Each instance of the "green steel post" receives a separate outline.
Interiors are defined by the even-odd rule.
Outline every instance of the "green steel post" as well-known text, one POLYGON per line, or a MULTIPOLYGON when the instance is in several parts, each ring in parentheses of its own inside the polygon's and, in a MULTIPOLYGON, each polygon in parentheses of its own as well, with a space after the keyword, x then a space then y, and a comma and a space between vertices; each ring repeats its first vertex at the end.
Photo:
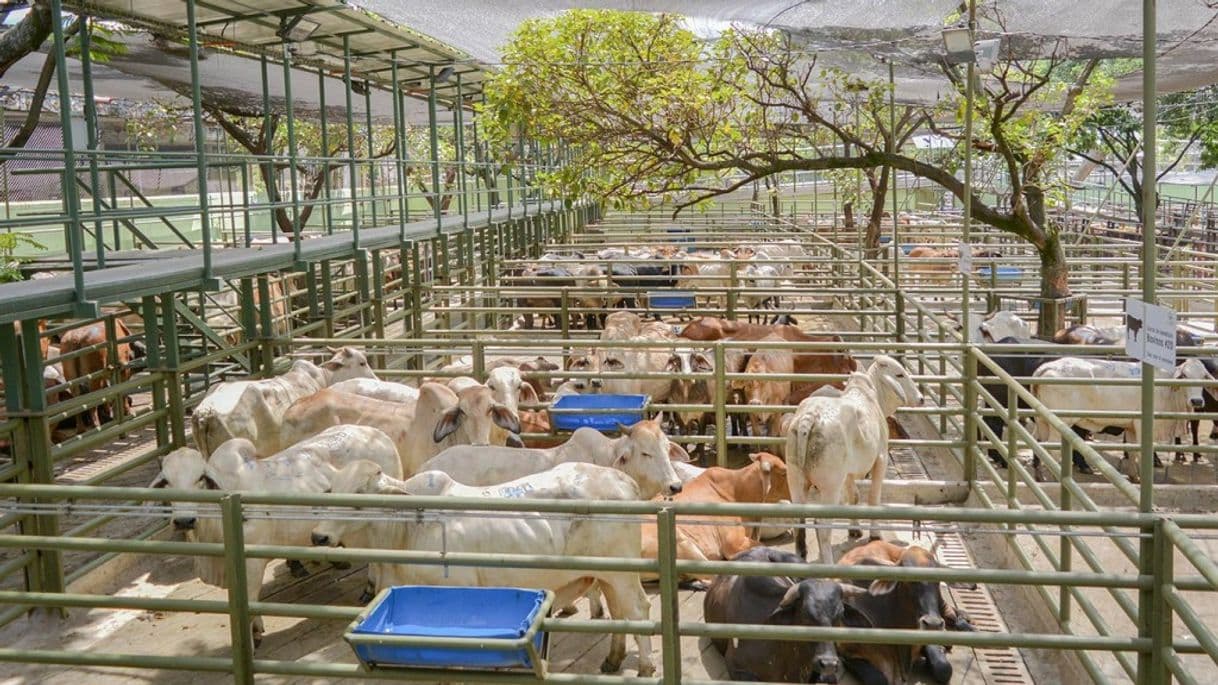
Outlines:
MULTIPOLYGON (((122 382, 122 368, 118 354, 118 336, 116 317, 112 314, 106 316, 104 320, 104 327, 106 338, 105 342, 109 363, 107 370, 111 387, 116 386, 122 382)), ((113 399, 114 412, 112 418, 114 422, 120 424, 124 421, 126 412, 124 395, 120 394, 113 399)))
MULTIPOLYGON (((263 174, 265 179, 274 179, 278 176, 274 173, 274 162, 271 158, 274 152, 273 144, 274 138, 274 132, 271 127, 272 120, 270 98, 268 60, 265 53, 260 56, 260 74, 261 78, 264 145, 262 165, 264 170, 263 174)), ((267 188, 268 218, 270 224, 272 243, 278 243, 279 231, 276 216, 277 209, 271 201, 271 191, 267 188)))
POLYGON ((357 189, 359 185, 357 172, 353 113, 351 64, 350 35, 343 35, 343 78, 345 93, 347 137, 348 184, 350 196, 352 241, 353 250, 359 249, 359 212, 357 198, 357 189))
POLYGON ((966 345, 964 351, 965 368, 964 373, 965 378, 964 395, 964 466, 965 478, 968 482, 970 491, 977 488, 977 461, 978 455, 977 434, 978 428, 977 424, 978 396, 977 390, 978 378, 977 349, 970 345, 966 345))
POLYGON ((268 377, 274 374, 273 366, 276 345, 274 343, 275 334, 272 305, 268 274, 261 274, 257 277, 258 299, 258 308, 261 327, 262 339, 261 349, 263 372, 268 377))
MULTIPOLYGON (((895 339, 900 342, 905 340, 904 301, 900 287, 900 258, 901 252, 899 240, 898 204, 898 173, 894 167, 891 171, 892 177, 892 239, 890 245, 892 256, 892 269, 896 312, 895 329, 895 339)), ((894 63, 890 58, 888 62, 889 72, 889 97, 891 141, 891 152, 896 153, 896 116, 894 63)))
POLYGON ((320 146, 321 163, 323 167, 323 195, 324 199, 323 212, 326 234, 333 234, 331 173, 330 149, 328 131, 328 118, 326 98, 326 77, 324 68, 318 67, 320 146))
MULTIPOLYGON (((1143 0, 1142 26, 1143 30, 1143 97, 1142 118, 1143 177, 1149 179, 1157 178, 1157 161, 1156 38, 1156 0, 1143 0)), ((1154 367, 1142 362, 1140 439, 1141 477, 1139 510, 1145 513, 1153 512, 1154 460, 1154 367)), ((1152 304, 1156 302, 1156 274, 1157 244, 1155 240, 1157 184, 1149 182, 1143 186, 1142 249, 1142 300, 1152 304)), ((1167 673, 1163 666, 1161 653, 1152 654, 1140 651, 1137 660, 1137 683, 1147 685, 1167 682, 1167 673)), ((1154 619, 1156 592, 1142 588, 1139 592, 1138 615, 1139 637, 1155 639, 1157 631, 1154 619)), ((1139 572, 1144 575, 1154 574, 1155 533, 1159 528, 1147 528, 1139 546, 1139 572)))
POLYGON ((364 85, 365 91, 365 97, 367 144, 367 152, 366 156, 368 160, 371 204, 370 218, 372 226, 379 226, 377 205, 376 170, 377 163, 374 157, 376 153, 374 146, 372 110, 371 92, 372 88, 371 82, 365 81, 364 85))
POLYGON ((564 340, 570 339, 570 293, 567 287, 561 288, 561 298, 560 302, 561 306, 560 319, 561 335, 564 340))
POLYGON ((518 157, 521 163, 520 188, 519 196, 522 202, 522 215, 527 218, 528 216, 528 188, 527 183, 528 165, 526 162, 524 141, 523 137, 518 137, 518 157))
MULTIPOLYGON (((1167 599, 1168 595, 1174 591, 1174 564, 1175 546, 1164 529, 1166 523, 1166 519, 1158 519, 1155 524, 1152 538, 1155 551, 1154 578, 1153 591, 1155 598, 1153 605, 1153 629, 1151 633, 1152 645, 1150 671, 1154 676, 1154 682, 1171 683, 1171 674, 1166 663, 1176 655, 1173 646, 1173 610, 1167 599)), ((1210 653, 1210 659, 1215 658, 1216 654, 1210 653)))
POLYGON ((185 428, 184 423, 186 414, 183 396, 183 379, 180 369, 180 352, 173 292, 160 295, 160 305, 161 327, 165 350, 163 364, 168 380, 168 401, 171 417, 172 446, 177 447, 186 446, 185 428))
MULTIPOLYGON (((729 280, 730 288, 726 295, 726 319, 733 320, 737 318, 738 290, 739 285, 738 274, 738 263, 733 259, 729 264, 729 280)), ((695 280, 695 289, 698 287, 695 280)))
POLYGON ((230 494, 221 499, 222 524, 225 553, 225 571, 228 596, 230 633, 234 682, 251 685, 254 681, 253 662, 254 647, 251 629, 252 616, 249 608, 248 585, 244 549, 243 515, 240 494, 230 494))
POLYGON ((1011 466, 1011 462, 1016 459, 1018 452, 1018 437, 1014 428, 1018 421, 1018 395, 1014 385, 1008 385, 1007 390, 1007 422, 1004 430, 1007 446, 1005 457, 1008 463, 1007 484, 1007 499, 1008 507, 1012 509, 1017 508, 1017 470, 1011 466))
POLYGON ((483 341, 475 339, 471 341, 471 356, 473 377, 480 382, 485 382, 486 378, 486 369, 485 350, 483 341))
MULTIPOLYGON (((1072 443, 1062 437, 1060 464, 1060 510, 1070 511, 1073 505, 1071 488, 1074 484, 1073 469, 1073 460, 1074 456, 1072 443)), ((1069 573, 1072 569, 1072 557, 1074 545, 1069 526, 1063 525, 1061 528, 1058 571, 1069 573)), ((1059 589, 1059 623, 1063 629, 1068 631, 1071 618, 1071 589, 1063 585, 1059 589)))
MULTIPOLYGON (((482 194, 478 187, 479 183, 486 180, 481 173, 481 167, 485 164, 490 164, 489 159, 483 158, 480 163, 478 151, 479 149, 477 117, 475 116, 471 118, 471 125, 472 145, 475 152, 475 166, 476 174, 474 198, 475 202, 475 211, 480 213, 482 209, 482 194)), ((490 200, 489 196, 490 184, 482 184, 487 186, 488 196, 487 200, 489 205, 490 200)))
POLYGON ((726 407, 728 400, 726 380, 726 369, 725 351, 721 342, 716 342, 714 349, 714 395, 716 435, 716 461, 718 466, 727 467, 727 414, 726 407))
POLYGON ((324 317, 325 323, 323 327, 327 337, 335 337, 335 318, 336 310, 334 298, 333 277, 330 260, 321 260, 320 270, 322 285, 322 304, 324 308, 324 317))
POLYGON ((434 64, 428 67, 429 75, 429 88, 427 101, 429 122, 429 141, 431 178, 430 199, 436 224, 437 234, 441 229, 441 217, 442 211, 440 199, 440 174, 438 145, 436 77, 434 64))
MULTIPOLYGON (((203 281, 202 288, 210 290, 218 290, 221 284, 213 276, 211 233, 207 176, 208 171, 204 120, 199 67, 199 34, 196 18, 196 0, 186 0, 188 38, 189 42, 192 109, 193 107, 194 140, 200 204, 199 211, 203 249, 203 281)), ((65 70, 59 70, 60 75, 65 75, 65 70)), ((57 5, 59 0, 53 0, 57 5)))
POLYGON ((301 252, 303 227, 300 221, 301 211, 297 163, 299 159, 291 84, 292 80, 292 62, 291 49, 285 41, 282 46, 284 91, 289 160, 288 166, 292 215, 292 231, 293 253, 297 268, 301 268, 301 252))
MULTIPOLYGON (((247 277, 240 280, 240 320, 245 341, 255 341, 259 339, 258 331, 254 289, 254 282, 252 278, 247 277)), ((256 376, 261 366, 261 356, 251 349, 250 354, 250 374, 256 376)), ((312 276, 314 270, 310 268, 306 275, 312 276)), ((310 307, 314 306, 310 300, 310 307)), ((312 278, 306 279, 311 282, 312 278)))
MULTIPOLYGON (((418 241, 411 241, 411 271, 410 278, 412 319, 411 326, 411 337, 422 337, 423 333, 422 320, 422 283, 421 252, 418 241)), ((416 360, 416 356, 411 359, 416 360)))
POLYGON ((243 247, 249 247, 252 243, 252 218, 249 201, 249 169, 247 164, 243 163, 239 165, 241 177, 242 195, 243 225, 243 247))
POLYGON ((681 658, 679 625, 679 597, 677 589, 678 578, 674 565, 676 554, 676 517, 670 508, 663 508, 657 514, 657 550, 659 563, 660 605, 662 631, 661 636, 662 660, 662 684, 667 685, 681 685, 681 658))
MULTIPOLYGON (((962 240, 964 249, 971 249, 970 236, 972 213, 973 171, 972 165, 974 104, 975 59, 970 59, 966 71, 964 141, 971 141, 965 145, 965 154, 963 170, 964 194, 963 203, 962 240)), ((971 330, 970 274, 962 274, 962 296, 961 325, 966 344, 971 342, 971 330)), ((968 26, 970 45, 972 44, 976 30, 976 0, 968 0, 968 26)))
MULTIPOLYGON (((51 0, 51 23, 54 40, 54 49, 62 138, 64 167, 62 185, 64 212, 67 218, 65 225, 65 241, 72 263, 75 293, 74 302, 78 314, 84 315, 91 307, 86 302, 82 256, 84 248, 83 226, 81 222, 79 190, 76 181, 76 165, 72 129, 72 112, 70 84, 68 74, 67 48, 65 40, 61 0, 51 0)), ((187 5, 192 11, 194 5, 187 5)))
MULTIPOLYGON (((162 344, 156 298, 152 296, 145 296, 142 300, 141 314, 144 322, 144 334, 146 349, 146 365, 154 379, 151 393, 152 407, 155 412, 162 412, 168 404, 166 375, 163 371, 161 349, 162 344)), ((170 418, 163 414, 155 423, 156 443, 159 448, 171 445, 170 418)))
POLYGON ((469 208, 466 193, 465 154, 463 129, 464 125, 464 110, 462 80, 459 72, 456 76, 456 96, 454 112, 455 137, 458 193, 460 209, 462 216, 462 227, 469 228, 469 208))
POLYGON ((362 249, 355 252, 353 263, 355 279, 355 286, 359 295, 360 308, 359 313, 361 327, 365 328, 373 324, 371 295, 371 291, 368 266, 369 252, 362 249))
MULTIPOLYGON (((385 296, 385 281, 384 264, 379 251, 372 251, 372 297, 373 329, 376 339, 385 339, 385 323, 386 319, 385 296)), ((379 366, 384 367, 383 361, 379 366)))
POLYGON ((391 68, 391 90, 393 99, 395 176, 397 187, 399 214, 399 241, 405 243, 405 226, 408 220, 408 202, 405 172, 405 137, 403 123, 403 106, 397 54, 397 49, 390 52, 391 68))
MULTIPOLYGON (((23 393, 22 404, 25 414, 23 420, 26 443, 23 451, 27 453, 29 482, 37 484, 53 484, 55 478, 51 452, 51 435, 46 416, 46 398, 43 377, 43 363, 37 319, 24 320, 21 329, 21 356, 23 371, 23 393)), ((37 586, 46 592, 63 592, 65 587, 61 550, 38 549, 33 552, 33 562, 36 568, 27 574, 27 579, 36 574, 38 580, 37 586)), ((33 534, 53 537, 58 535, 59 523, 57 514, 43 514, 33 518, 33 534)), ((61 609, 59 613, 66 617, 66 611, 61 609)))
POLYGON ((91 17, 82 17, 80 29, 80 51, 81 75, 84 93, 84 110, 88 147, 91 207, 94 218, 94 234, 96 251, 97 269, 105 268, 106 258, 102 222, 100 218, 102 206, 99 197, 101 183, 98 165, 99 144, 96 103, 94 97, 91 52, 91 32, 93 24, 91 17))

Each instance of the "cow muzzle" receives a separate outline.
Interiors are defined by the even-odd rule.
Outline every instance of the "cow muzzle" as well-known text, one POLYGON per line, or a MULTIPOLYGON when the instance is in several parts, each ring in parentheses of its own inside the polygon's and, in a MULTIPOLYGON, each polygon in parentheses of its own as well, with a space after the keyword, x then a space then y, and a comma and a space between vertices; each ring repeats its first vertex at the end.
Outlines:
POLYGON ((838 683, 839 658, 833 656, 823 656, 816 658, 815 663, 816 673, 813 679, 813 683, 827 683, 834 684, 838 683))
POLYGON ((674 481, 669 483, 667 489, 669 495, 675 495, 681 492, 683 488, 683 484, 679 481, 674 481))
POLYGON ((194 530, 196 526, 197 520, 195 517, 177 517, 179 518, 174 518, 172 522, 175 530, 182 531, 194 530))
POLYGON ((944 629, 945 624, 944 620, 941 616, 927 615, 923 615, 919 620, 919 628, 922 630, 938 631, 944 629))
POLYGON ((314 546, 332 546, 331 539, 329 535, 315 532, 311 534, 311 541, 314 546))
POLYGON ((1204 399, 1200 397, 1190 398, 1190 404, 1193 409, 1201 409, 1204 405, 1204 399))

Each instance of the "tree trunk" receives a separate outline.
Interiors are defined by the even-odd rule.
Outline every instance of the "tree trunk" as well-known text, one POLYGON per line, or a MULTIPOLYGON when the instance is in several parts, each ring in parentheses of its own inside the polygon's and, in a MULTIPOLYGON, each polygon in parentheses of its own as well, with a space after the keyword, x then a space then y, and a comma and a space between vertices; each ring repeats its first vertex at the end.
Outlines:
POLYGON ((846 229, 850 229, 854 228, 855 224, 853 206, 853 199, 844 203, 843 207, 844 225, 846 229))
POLYGON ((1069 297, 1071 293, 1068 282, 1069 270, 1060 233, 1057 228, 1046 225, 1045 202, 1043 191, 1039 186, 1028 184, 1023 188, 1030 218, 1043 231, 1045 238, 1042 245, 1037 246, 1041 264, 1041 280, 1040 295, 1043 299, 1038 320, 1038 334, 1040 338, 1048 340, 1053 338, 1054 333, 1065 326, 1065 305, 1054 300, 1069 297))
POLYGON ((882 222, 890 174, 890 166, 882 166, 878 180, 871 180, 873 200, 866 232, 864 246, 868 258, 873 259, 878 257, 879 253, 882 222))
POLYGON ((25 56, 37 50, 52 32, 50 4, 44 0, 37 0, 30 5, 28 12, 17 25, 10 28, 0 35, 0 77, 3 77, 10 67, 25 56))

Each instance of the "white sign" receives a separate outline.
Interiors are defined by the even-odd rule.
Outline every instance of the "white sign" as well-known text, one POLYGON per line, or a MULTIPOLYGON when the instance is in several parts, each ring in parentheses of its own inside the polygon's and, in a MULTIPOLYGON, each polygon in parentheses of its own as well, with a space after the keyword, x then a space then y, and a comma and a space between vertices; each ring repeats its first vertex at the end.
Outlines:
POLYGON ((1132 357, 1163 370, 1173 370, 1176 365, 1176 345, 1177 313, 1170 308, 1154 305, 1132 298, 1125 298, 1126 353, 1132 357))
POLYGON ((958 243, 959 264, 958 268, 961 273, 967 276, 971 274, 973 270, 971 248, 971 244, 963 242, 958 243))

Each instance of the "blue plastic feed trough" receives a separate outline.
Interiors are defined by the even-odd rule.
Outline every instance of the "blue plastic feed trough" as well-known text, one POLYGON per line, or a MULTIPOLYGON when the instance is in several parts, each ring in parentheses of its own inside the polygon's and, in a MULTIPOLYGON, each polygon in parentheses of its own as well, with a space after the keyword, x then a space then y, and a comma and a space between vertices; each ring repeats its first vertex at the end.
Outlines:
POLYGON ((647 299, 649 307, 655 309, 680 309, 693 308, 696 302, 694 293, 689 291, 652 291, 647 294, 647 299))
MULTIPOLYGON (((1000 281, 1007 280, 1018 280, 1022 278, 1024 272, 1021 267, 1013 266, 997 266, 996 279, 1000 281)), ((991 267, 987 266, 983 266, 978 269, 978 276, 983 279, 989 279, 991 276, 991 267)))
POLYGON ((545 590, 498 587, 397 586, 383 590, 343 636, 366 667, 413 667, 451 669, 531 669, 540 675, 544 673, 545 634, 538 629, 553 600, 553 594, 545 590), (449 644, 437 644, 437 639, 445 639, 449 644))
POLYGON ((628 426, 643 420, 645 407, 648 401, 648 395, 591 394, 593 395, 565 395, 560 397, 551 405, 550 412, 552 426, 557 430, 573 431, 581 427, 589 427, 604 432, 615 430, 619 424, 628 426), (609 412, 603 410, 619 410, 609 412))

